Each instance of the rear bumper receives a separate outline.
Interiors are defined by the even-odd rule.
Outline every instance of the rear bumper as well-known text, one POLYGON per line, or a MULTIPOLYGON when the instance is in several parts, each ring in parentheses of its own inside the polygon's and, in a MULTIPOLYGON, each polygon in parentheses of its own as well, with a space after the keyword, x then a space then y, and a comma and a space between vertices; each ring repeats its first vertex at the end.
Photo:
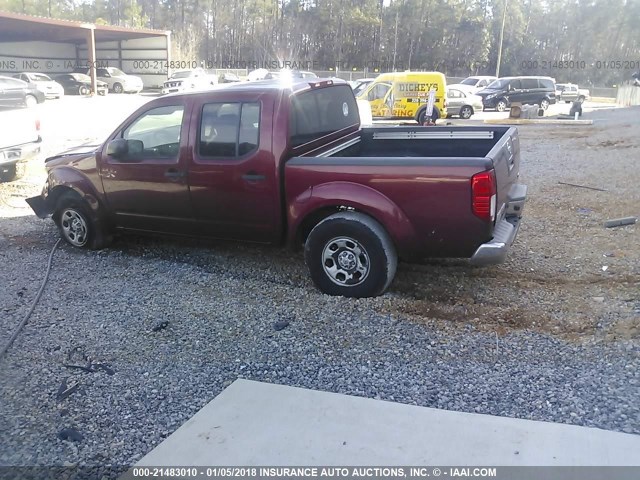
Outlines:
POLYGON ((505 205, 505 213, 503 218, 497 222, 494 231, 494 236, 492 240, 479 246, 471 258, 470 263, 476 266, 485 266, 499 264, 504 262, 510 248, 516 237, 519 230, 520 222, 527 194, 527 188, 525 185, 517 184, 510 189, 509 200, 505 205))
POLYGON ((41 149, 41 139, 39 136, 38 141, 4 149, 0 149, 0 168, 10 166, 22 161, 27 161, 39 154, 41 149))

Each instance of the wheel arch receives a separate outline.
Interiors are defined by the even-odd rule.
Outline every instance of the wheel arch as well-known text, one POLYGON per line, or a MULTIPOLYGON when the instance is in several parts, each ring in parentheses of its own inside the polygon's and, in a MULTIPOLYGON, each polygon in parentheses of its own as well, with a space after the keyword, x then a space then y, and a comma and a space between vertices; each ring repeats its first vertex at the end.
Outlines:
POLYGON ((411 223, 399 206, 380 192, 365 185, 348 182, 332 182, 312 187, 311 191, 306 193, 301 202, 293 202, 288 211, 288 223, 290 227, 287 236, 287 243, 290 248, 298 248, 305 242, 308 235, 315 226, 330 215, 342 211, 352 211, 364 214, 376 221, 385 229, 392 241, 399 255, 403 256, 412 249, 415 238, 415 231, 411 223))

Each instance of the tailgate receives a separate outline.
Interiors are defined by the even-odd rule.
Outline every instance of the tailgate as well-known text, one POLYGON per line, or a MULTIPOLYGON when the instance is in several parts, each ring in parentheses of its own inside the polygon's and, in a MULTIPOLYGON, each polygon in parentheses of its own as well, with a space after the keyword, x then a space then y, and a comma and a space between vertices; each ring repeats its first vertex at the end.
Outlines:
POLYGON ((506 214, 505 204, 512 200, 514 195, 517 190, 520 162, 520 144, 517 129, 511 126, 490 151, 487 156, 493 163, 495 172, 497 188, 496 221, 500 220, 506 214))

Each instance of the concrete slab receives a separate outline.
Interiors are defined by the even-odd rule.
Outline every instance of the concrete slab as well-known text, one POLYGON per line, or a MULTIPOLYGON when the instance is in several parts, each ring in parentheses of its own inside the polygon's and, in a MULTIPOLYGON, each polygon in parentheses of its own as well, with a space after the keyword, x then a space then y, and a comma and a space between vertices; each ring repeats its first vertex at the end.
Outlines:
POLYGON ((471 466, 640 466, 640 436, 576 426, 448 411, 245 380, 237 380, 140 461, 136 466, 247 466, 444 465, 471 466))

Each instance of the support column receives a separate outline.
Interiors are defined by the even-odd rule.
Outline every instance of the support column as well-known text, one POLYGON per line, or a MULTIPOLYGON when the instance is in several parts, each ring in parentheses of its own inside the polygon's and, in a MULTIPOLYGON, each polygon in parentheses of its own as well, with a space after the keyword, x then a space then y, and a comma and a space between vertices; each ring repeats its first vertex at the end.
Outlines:
POLYGON ((96 60, 95 33, 95 29, 92 25, 87 31, 87 49, 88 63, 90 68, 89 72, 91 79, 91 85, 92 95, 95 95, 97 92, 97 83, 96 60))

